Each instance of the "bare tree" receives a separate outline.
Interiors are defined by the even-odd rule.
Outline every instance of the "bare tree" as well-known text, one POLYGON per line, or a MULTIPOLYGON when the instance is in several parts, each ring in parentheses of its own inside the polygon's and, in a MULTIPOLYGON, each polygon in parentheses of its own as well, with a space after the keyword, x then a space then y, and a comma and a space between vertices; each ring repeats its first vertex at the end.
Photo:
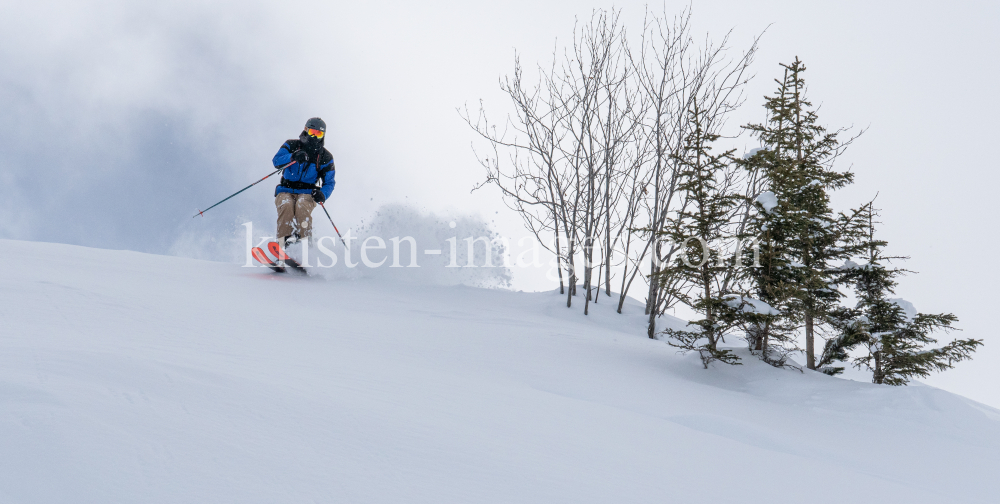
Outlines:
POLYGON ((516 117, 508 121, 503 132, 490 124, 482 110, 474 123, 467 109, 462 117, 489 143, 494 155, 479 157, 487 172, 486 183, 499 187, 508 205, 519 213, 530 231, 545 245, 549 233, 554 237, 555 246, 548 249, 556 254, 559 262, 561 291, 567 295, 567 306, 571 306, 582 273, 583 288, 586 293, 585 314, 596 290, 594 271, 596 265, 607 264, 606 282, 610 282, 610 258, 614 255, 611 243, 617 243, 620 211, 617 207, 623 193, 617 185, 625 178, 619 175, 619 163, 636 128, 629 115, 635 92, 628 89, 624 31, 619 22, 619 12, 595 11, 589 23, 575 28, 572 47, 547 70, 540 69, 540 83, 529 89, 524 86, 521 65, 516 60, 514 76, 500 83, 515 106, 516 117), (566 273, 567 286, 562 290, 562 271, 566 273), (506 150, 507 160, 500 160, 500 150, 506 150))
POLYGON ((525 88, 520 60, 515 56, 514 77, 505 79, 499 84, 515 106, 516 120, 508 120, 502 132, 490 123, 481 105, 477 120, 474 124, 466 108, 462 116, 478 134, 487 139, 492 150, 492 156, 478 156, 487 173, 486 180, 476 188, 492 183, 500 189, 508 206, 520 215, 526 227, 543 247, 556 255, 560 282, 560 292, 565 292, 563 276, 563 255, 561 251, 559 223, 567 200, 562 181, 563 160, 556 146, 559 142, 557 127, 562 121, 552 103, 550 94, 555 88, 549 79, 530 88, 525 88), (553 236, 554 246, 550 248, 548 238, 549 232, 553 236), (502 161, 500 151, 505 149, 508 160, 502 161))
POLYGON ((514 111, 500 128, 489 122, 481 105, 475 121, 466 108, 462 116, 489 146, 489 154, 477 156, 488 174, 482 185, 498 186, 508 206, 518 212, 533 236, 557 257, 561 291, 570 307, 580 285, 585 297, 584 312, 589 314, 590 302, 597 302, 603 281, 605 295, 611 296, 614 277, 620 274, 617 310, 620 314, 629 291, 637 277, 648 285, 646 309, 653 332, 655 317, 676 302, 674 278, 655 274, 680 248, 657 240, 669 213, 683 209, 687 199, 678 191, 677 155, 690 128, 690 110, 697 103, 710 133, 718 133, 726 115, 737 103, 745 71, 757 44, 735 62, 726 59, 726 40, 718 46, 707 43, 698 49, 690 32, 690 11, 672 19, 647 15, 638 51, 629 47, 618 11, 595 11, 587 23, 576 24, 571 46, 553 54, 552 66, 538 69, 538 84, 526 85, 520 61, 515 57, 514 75, 501 81, 501 88, 510 99, 514 111))
POLYGON ((619 22, 619 11, 597 11, 588 23, 575 31, 573 51, 567 55, 561 78, 564 88, 573 91, 563 96, 562 104, 565 112, 562 116, 569 141, 562 144, 563 153, 576 174, 573 192, 580 198, 573 200, 580 205, 572 210, 579 214, 579 219, 568 222, 566 229, 578 229, 578 236, 569 236, 569 244, 580 243, 583 259, 583 286, 585 293, 584 313, 589 313, 589 304, 596 294, 594 269, 602 263, 608 264, 613 254, 610 244, 617 213, 612 207, 612 201, 617 205, 623 191, 618 186, 618 164, 622 156, 626 139, 635 126, 629 117, 635 93, 628 89, 628 66, 625 59, 625 34, 619 22), (597 254, 603 255, 599 263, 597 254))
POLYGON ((645 203, 649 217, 644 252, 649 251, 649 279, 646 306, 648 338, 656 338, 655 319, 678 301, 682 281, 678 276, 661 274, 661 265, 670 263, 682 248, 682 244, 661 242, 670 213, 684 212, 689 200, 678 188, 681 170, 679 165, 684 142, 692 130, 691 112, 697 108, 706 135, 719 135, 728 114, 742 103, 742 91, 749 78, 748 69, 757 48, 757 39, 737 60, 728 59, 728 33, 718 46, 707 40, 699 50, 695 45, 690 30, 691 10, 686 10, 672 20, 647 14, 640 53, 633 61, 639 86, 649 103, 645 126, 650 165, 648 183, 652 188, 645 203))

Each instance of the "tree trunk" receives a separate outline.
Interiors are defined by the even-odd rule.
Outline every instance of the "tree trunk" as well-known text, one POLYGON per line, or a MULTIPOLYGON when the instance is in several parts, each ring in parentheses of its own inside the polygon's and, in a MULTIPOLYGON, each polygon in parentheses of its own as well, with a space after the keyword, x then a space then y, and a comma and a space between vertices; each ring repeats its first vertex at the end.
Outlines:
POLYGON ((557 270, 559 278, 560 294, 565 294, 562 266, 562 262, 559 234, 558 216, 554 209, 553 212, 554 230, 556 255, 557 261, 557 270))
POLYGON ((567 308, 571 307, 572 298, 575 293, 576 283, 577 282, 574 254, 575 254, 574 241, 572 238, 568 238, 568 275, 567 302, 567 308))
POLYGON ((768 358, 768 348, 770 328, 770 322, 766 322, 765 324, 763 333, 760 336, 760 349, 764 358, 768 358))
POLYGON ((875 369, 873 373, 873 383, 879 384, 883 383, 884 379, 882 371, 882 366, 881 351, 874 353, 875 369))
POLYGON ((713 307, 710 303, 712 296, 710 277, 707 267, 703 266, 702 271, 702 287, 704 290, 703 299, 706 304, 706 318, 709 328, 707 332, 709 343, 709 347, 713 352, 717 350, 716 333, 713 307))
POLYGON ((588 236, 588 243, 584 249, 585 273, 584 287, 586 291, 584 315, 589 315, 589 305, 591 300, 592 290, 591 284, 593 275, 592 259, 593 249, 592 244, 589 243, 590 239, 588 236))
MULTIPOLYGON (((647 332, 647 336, 651 339, 656 339, 655 335, 656 333, 655 324, 656 310, 654 309, 649 310, 649 314, 647 332)), ((651 304, 656 304, 656 299, 651 300, 651 304)), ((655 291, 650 295, 655 296, 655 291)))
POLYGON ((657 293, 658 295, 658 289, 656 285, 657 281, 657 277, 651 274, 650 279, 651 288, 647 300, 647 313, 649 317, 648 319, 647 336, 651 339, 656 339, 655 335, 656 333, 655 321, 658 302, 657 293))
POLYGON ((808 369, 816 370, 814 339, 814 319, 812 313, 807 312, 805 316, 806 346, 806 359, 807 361, 806 365, 808 369))

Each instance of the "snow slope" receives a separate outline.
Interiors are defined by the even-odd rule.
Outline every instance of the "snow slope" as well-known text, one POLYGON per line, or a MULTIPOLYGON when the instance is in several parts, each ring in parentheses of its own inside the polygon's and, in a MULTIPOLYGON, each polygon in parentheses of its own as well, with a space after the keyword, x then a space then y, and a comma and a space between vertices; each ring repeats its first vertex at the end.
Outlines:
POLYGON ((1000 488, 1000 411, 925 385, 895 388, 771 368, 746 358, 743 366, 702 370, 696 358, 678 356, 670 346, 643 338, 641 309, 631 305, 623 317, 599 303, 590 317, 563 308, 561 296, 362 279, 341 281, 284 277, 237 265, 43 243, 0 241, 6 266, 0 274, 0 503, 306 503, 454 503, 995 502, 1000 488))

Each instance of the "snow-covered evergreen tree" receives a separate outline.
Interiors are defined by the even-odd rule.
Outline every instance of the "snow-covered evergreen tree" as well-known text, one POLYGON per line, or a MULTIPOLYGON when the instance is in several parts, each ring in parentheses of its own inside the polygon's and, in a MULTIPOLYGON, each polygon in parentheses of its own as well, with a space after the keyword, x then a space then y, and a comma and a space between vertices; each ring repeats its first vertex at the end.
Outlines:
POLYGON ((842 295, 837 288, 839 271, 831 266, 851 256, 853 248, 847 232, 852 224, 852 215, 835 214, 831 207, 829 192, 853 182, 853 173, 836 171, 833 166, 835 160, 852 141, 842 142, 838 137, 844 130, 830 131, 818 124, 817 113, 805 96, 804 65, 797 57, 791 65, 782 64, 785 70, 776 94, 766 98, 767 121, 746 126, 764 147, 744 163, 745 167, 762 171, 767 180, 769 192, 762 194, 760 217, 754 222, 761 241, 762 268, 754 274, 755 294, 782 313, 782 318, 764 329, 756 336, 764 347, 765 342, 791 341, 792 328, 803 327, 805 334, 807 368, 816 369, 815 338, 819 326, 827 322, 827 316, 836 309, 842 295))
POLYGON ((740 359, 729 350, 719 348, 718 343, 727 330, 733 326, 735 311, 729 298, 728 285, 724 278, 732 273, 732 268, 712 246, 727 240, 730 234, 729 228, 734 211, 739 204, 741 196, 733 191, 733 172, 732 151, 712 155, 711 145, 719 136, 706 131, 703 123, 705 114, 695 106, 690 113, 692 128, 676 158, 678 167, 678 189, 685 195, 686 203, 668 222, 667 230, 660 236, 682 245, 682 252, 674 262, 663 266, 657 274, 681 280, 674 283, 669 294, 675 296, 703 317, 688 324, 689 330, 666 329, 662 332, 668 339, 669 344, 687 351, 697 351, 706 367, 715 359, 735 365, 740 359))
MULTIPOLYGON (((790 230, 794 229, 781 213, 775 213, 778 201, 773 191, 764 191, 752 203, 754 213, 749 220, 750 237, 758 240, 756 250, 744 249, 744 264, 755 264, 760 266, 746 269, 746 274, 749 281, 748 294, 773 309, 765 312, 749 311, 742 315, 741 324, 751 351, 757 353, 764 361, 780 367, 784 365, 789 354, 797 349, 795 332, 800 324, 798 313, 789 309, 789 304, 799 290, 794 275, 787 243, 790 230)), ((773 152, 759 151, 743 161, 743 165, 753 171, 759 171, 774 159, 773 152)))
POLYGON ((916 312, 912 305, 904 300, 891 297, 897 284, 896 278, 908 272, 888 265, 892 260, 906 258, 886 256, 883 252, 886 242, 875 238, 877 212, 869 204, 863 216, 867 222, 868 237, 865 244, 867 248, 866 263, 859 265, 848 261, 843 269, 851 271, 850 278, 858 299, 858 304, 850 313, 854 318, 841 324, 841 333, 827 344, 821 364, 828 365, 837 360, 846 361, 850 348, 862 347, 863 354, 854 359, 855 366, 871 370, 873 384, 906 385, 911 378, 928 376, 932 372, 950 369, 957 362, 969 359, 983 340, 969 339, 957 339, 941 347, 929 348, 937 342, 930 334, 939 331, 950 331, 957 320, 954 314, 925 314, 916 312))

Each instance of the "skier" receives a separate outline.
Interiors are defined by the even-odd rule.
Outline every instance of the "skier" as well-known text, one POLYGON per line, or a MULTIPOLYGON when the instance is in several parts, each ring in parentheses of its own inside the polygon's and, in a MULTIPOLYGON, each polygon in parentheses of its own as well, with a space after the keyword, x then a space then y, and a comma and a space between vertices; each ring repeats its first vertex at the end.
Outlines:
POLYGON ((287 140, 273 157, 273 164, 276 168, 295 161, 283 171, 282 178, 275 191, 275 203, 277 211, 277 241, 284 247, 304 238, 310 238, 312 230, 311 213, 317 203, 323 203, 332 193, 335 183, 335 167, 332 155, 324 146, 326 124, 322 119, 315 117, 308 120, 298 139, 287 140))

